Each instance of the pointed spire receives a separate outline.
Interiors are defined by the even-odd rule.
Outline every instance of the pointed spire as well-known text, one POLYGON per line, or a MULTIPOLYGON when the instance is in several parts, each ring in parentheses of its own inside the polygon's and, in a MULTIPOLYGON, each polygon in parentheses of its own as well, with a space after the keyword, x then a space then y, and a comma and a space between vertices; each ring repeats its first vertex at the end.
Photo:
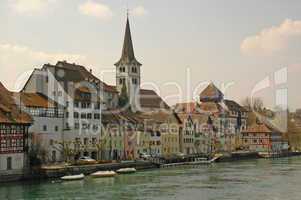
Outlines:
POLYGON ((128 64, 131 63, 135 63, 139 65, 141 65, 136 59, 134 54, 134 50, 132 40, 130 28, 129 18, 128 16, 129 14, 127 9, 127 17, 125 33, 123 46, 121 59, 114 65, 119 65, 122 63, 128 64))

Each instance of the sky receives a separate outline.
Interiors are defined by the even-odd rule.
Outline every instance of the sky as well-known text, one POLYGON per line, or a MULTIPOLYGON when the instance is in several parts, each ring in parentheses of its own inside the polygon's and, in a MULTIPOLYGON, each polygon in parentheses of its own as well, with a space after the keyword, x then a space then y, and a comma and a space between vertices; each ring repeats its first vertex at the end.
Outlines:
POLYGON ((233 99, 240 103, 245 97, 254 96, 263 98, 266 106, 271 108, 288 103, 288 107, 292 110, 301 107, 300 85, 301 65, 301 1, 297 0, 191 0, 187 1, 182 0, 77 0, 0 0, 0 81, 11 90, 18 90, 34 68, 39 68, 46 63, 54 64, 59 60, 66 60, 70 62, 85 65, 88 69, 92 69, 94 74, 109 84, 115 84, 115 70, 114 63, 120 59, 125 26, 127 8, 129 8, 131 28, 136 57, 138 61, 142 63, 142 87, 155 89, 170 105, 179 102, 186 102, 195 99, 199 93, 209 82, 213 82, 225 92, 226 98, 233 99))

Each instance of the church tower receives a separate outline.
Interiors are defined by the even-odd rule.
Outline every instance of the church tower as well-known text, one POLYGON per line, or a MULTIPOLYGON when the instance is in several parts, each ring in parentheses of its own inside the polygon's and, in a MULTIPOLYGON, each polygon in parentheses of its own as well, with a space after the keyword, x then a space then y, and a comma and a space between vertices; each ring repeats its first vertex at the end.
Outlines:
POLYGON ((143 65, 137 61, 134 54, 134 50, 132 40, 130 28, 130 25, 128 15, 127 17, 126 26, 123 46, 122 53, 120 60, 116 63, 115 62, 116 70, 116 86, 119 93, 120 94, 122 90, 123 87, 126 87, 127 93, 128 98, 133 109, 138 107, 136 105, 138 96, 140 89, 141 76, 140 75, 140 67, 143 65))

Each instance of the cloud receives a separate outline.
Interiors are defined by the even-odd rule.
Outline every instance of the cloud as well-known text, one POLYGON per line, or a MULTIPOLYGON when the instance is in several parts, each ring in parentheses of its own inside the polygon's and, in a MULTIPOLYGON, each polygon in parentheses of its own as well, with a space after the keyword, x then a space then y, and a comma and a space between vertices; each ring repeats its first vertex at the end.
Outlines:
POLYGON ((275 53, 283 52, 289 49, 290 47, 295 45, 296 39, 301 41, 301 21, 296 20, 296 21, 290 19, 286 19, 283 23, 278 26, 276 26, 264 29, 256 35, 245 38, 241 44, 241 50, 243 54, 250 55, 271 55, 275 53))
POLYGON ((72 63, 79 63, 81 64, 86 62, 87 60, 85 56, 77 54, 61 53, 52 53, 41 51, 36 51, 28 47, 24 46, 5 43, 0 43, 0 66, 1 70, 0 77, 1 82, 7 83, 9 88, 13 89, 18 76, 19 76, 23 73, 30 71, 34 68, 40 68, 43 64, 47 63, 51 63, 55 64, 59 60, 65 60, 72 63))
POLYGON ((133 16, 143 16, 148 14, 148 11, 142 6, 137 6, 139 7, 135 7, 132 11, 131 14, 132 12, 133 16))
POLYGON ((10 8, 15 12, 21 14, 29 14, 38 13, 46 9, 49 4, 54 2, 58 0, 8 0, 10 8))
POLYGON ((78 8, 80 13, 84 15, 95 17, 102 20, 108 20, 112 18, 113 17, 113 13, 110 7, 104 4, 94 2, 90 0, 82 4, 80 4, 78 8))

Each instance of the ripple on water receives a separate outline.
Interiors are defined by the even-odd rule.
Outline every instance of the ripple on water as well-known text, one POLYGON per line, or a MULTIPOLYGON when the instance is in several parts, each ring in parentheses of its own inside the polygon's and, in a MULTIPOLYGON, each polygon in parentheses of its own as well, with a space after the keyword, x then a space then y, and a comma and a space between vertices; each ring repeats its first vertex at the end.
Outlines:
POLYGON ((7 184, 0 186, 0 200, 11 199, 24 200, 45 199, 72 199, 131 200, 139 200, 143 199, 148 200, 166 200, 170 199, 183 200, 194 200, 198 199, 205 200, 224 200, 228 199, 235 200, 283 200, 300 200, 301 192, 300 188, 301 182, 301 158, 296 158, 269 160, 258 160, 228 163, 217 163, 209 166, 176 168, 163 169, 140 172, 130 175, 120 175, 114 178, 100 179, 87 178, 83 181, 67 182, 52 182, 17 184, 7 184))

